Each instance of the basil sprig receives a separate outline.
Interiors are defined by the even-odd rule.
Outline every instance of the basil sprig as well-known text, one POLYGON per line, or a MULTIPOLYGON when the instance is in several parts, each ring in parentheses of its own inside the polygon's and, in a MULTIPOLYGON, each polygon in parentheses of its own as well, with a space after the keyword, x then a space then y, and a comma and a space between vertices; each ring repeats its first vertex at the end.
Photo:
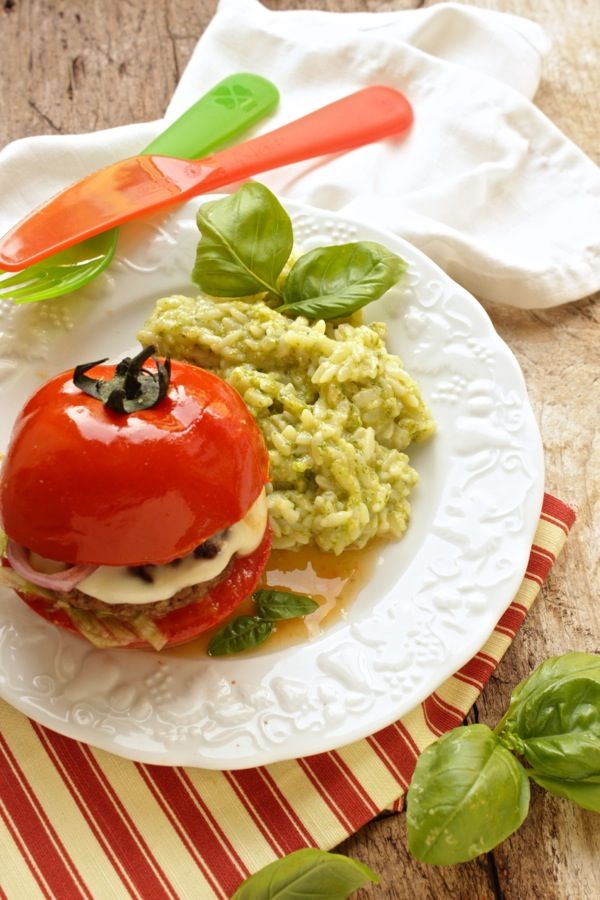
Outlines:
POLYGON ((197 223, 201 233, 192 278, 205 293, 219 297, 245 297, 267 292, 282 300, 277 309, 284 313, 314 319, 344 318, 380 297, 399 281, 406 269, 404 260, 376 242, 367 241, 318 248, 298 257, 281 286, 281 276, 293 248, 292 221, 275 196, 264 185, 250 181, 228 197, 204 204, 198 212, 197 223))
POLYGON ((307 848, 293 852, 263 868, 247 879, 233 895, 232 900, 270 900, 274 898, 281 900, 299 900, 305 898, 312 900, 343 900, 356 890, 371 882, 379 885, 379 878, 373 871, 363 864, 342 855, 311 848, 307 848))
POLYGON ((417 859, 437 865, 446 865, 467 861, 491 849, 520 827, 527 814, 529 802, 529 778, 555 795, 567 798, 584 808, 600 812, 600 656, 573 652, 546 660, 515 688, 507 712, 493 732, 482 724, 460 727, 449 732, 425 750, 419 758, 407 796, 408 848, 417 859), (530 767, 523 766, 513 753, 523 757, 530 767))
POLYGON ((277 621, 302 617, 318 609, 319 604, 310 597, 289 592, 266 589, 256 591, 253 596, 257 609, 255 616, 239 616, 232 620, 212 637, 208 645, 207 651, 210 656, 229 655, 253 648, 265 642, 273 631, 277 621))

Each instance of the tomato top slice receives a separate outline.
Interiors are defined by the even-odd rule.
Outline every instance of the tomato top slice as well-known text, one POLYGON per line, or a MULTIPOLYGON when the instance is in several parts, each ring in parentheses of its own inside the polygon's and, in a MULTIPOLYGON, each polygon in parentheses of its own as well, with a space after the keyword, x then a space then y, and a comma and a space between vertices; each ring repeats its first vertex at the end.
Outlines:
MULTIPOLYGON (((258 427, 238 393, 215 375, 193 366, 173 361, 168 393, 156 406, 129 414, 115 413, 74 385, 70 371, 52 378, 30 398, 17 419, 2 470, 0 508, 4 529, 10 538, 41 555, 66 562, 111 565, 161 564, 189 553, 205 539, 241 519, 258 496, 268 478, 268 455, 258 427)), ((110 379, 115 367, 97 366, 89 371, 90 377, 110 379)))

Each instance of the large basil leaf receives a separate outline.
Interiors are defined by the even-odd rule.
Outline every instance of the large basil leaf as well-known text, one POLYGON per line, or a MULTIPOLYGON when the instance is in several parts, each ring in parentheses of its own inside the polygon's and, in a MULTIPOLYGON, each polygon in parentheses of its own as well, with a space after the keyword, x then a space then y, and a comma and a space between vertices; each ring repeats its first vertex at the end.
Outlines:
POLYGON ((527 814, 530 794, 528 780, 523 768, 487 726, 479 724, 453 729, 426 749, 419 758, 407 796, 408 847, 418 860, 437 865, 449 865, 470 860, 494 847, 519 828, 527 814))
POLYGON ((290 218, 276 198, 267 188, 257 182, 248 182, 233 194, 220 200, 205 203, 198 211, 197 223, 201 233, 192 278, 205 293, 220 297, 239 297, 269 291, 279 295, 277 280, 292 251, 293 236, 290 218))
POLYGON ((305 254, 296 261, 285 282, 283 293, 284 304, 278 310, 313 319, 328 319, 345 317, 380 297, 399 281, 406 268, 406 262, 378 243, 372 242, 359 242, 335 246, 319 248, 305 254))
POLYGON ((259 616, 264 619, 271 621, 284 620, 302 617, 311 613, 318 609, 319 604, 310 597, 289 592, 269 589, 260 589, 252 595, 256 603, 259 616))
POLYGON ((600 813, 600 777, 593 778, 576 781, 572 780, 562 780, 533 772, 529 772, 530 777, 537 783, 551 793, 569 799, 581 807, 600 813))
POLYGON ((210 656, 230 655, 252 648, 262 643, 269 637, 273 630, 273 624, 255 616, 240 616, 230 622, 212 637, 208 645, 207 651, 210 656))
POLYGON ((344 856, 315 849, 309 848, 296 851, 268 865, 245 881, 233 895, 232 900, 297 900, 343 900, 353 892, 369 882, 380 883, 377 875, 363 864, 344 856))
POLYGON ((513 693, 508 711, 496 730, 522 754, 538 773, 561 779, 581 779, 600 774, 600 657, 583 653, 571 653, 552 658, 541 664, 513 693))

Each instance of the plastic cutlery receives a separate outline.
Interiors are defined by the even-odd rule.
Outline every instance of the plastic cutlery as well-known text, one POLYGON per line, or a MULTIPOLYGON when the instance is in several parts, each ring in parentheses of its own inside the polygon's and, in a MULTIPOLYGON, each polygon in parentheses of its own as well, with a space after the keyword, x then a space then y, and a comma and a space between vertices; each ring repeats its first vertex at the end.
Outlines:
MULTIPOLYGON (((242 133, 271 112, 277 105, 279 97, 276 87, 266 79, 250 73, 237 73, 224 79, 216 85, 165 130, 144 150, 142 154, 175 155, 191 159, 204 155, 242 133)), ((0 298, 9 298, 18 303, 32 302, 66 294, 82 286, 96 277, 111 263, 117 244, 118 229, 111 229, 68 248, 11 276, 3 277, 0 269, 0 298)))
POLYGON ((20 269, 116 225, 179 203, 197 194, 211 191, 270 169, 318 156, 349 150, 404 131, 413 121, 412 107, 404 96, 391 88, 375 86, 359 91, 271 132, 197 161, 161 156, 140 156, 127 159, 94 173, 57 195, 20 222, 0 240, 0 266, 10 270, 20 269))

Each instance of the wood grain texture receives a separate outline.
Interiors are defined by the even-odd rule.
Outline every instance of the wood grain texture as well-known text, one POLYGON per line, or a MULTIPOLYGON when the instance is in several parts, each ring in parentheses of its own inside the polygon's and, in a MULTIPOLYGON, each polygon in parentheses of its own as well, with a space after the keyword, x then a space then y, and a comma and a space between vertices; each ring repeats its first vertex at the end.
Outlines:
MULTIPOLYGON (((213 0, 0 0, 0 144, 32 133, 79 132, 160 117, 196 41, 214 14, 213 0)), ((572 649, 600 651, 600 601, 600 309, 597 296, 542 313, 495 307, 489 308, 494 324, 521 362, 546 448, 547 488, 576 506, 579 520, 551 579, 472 715, 492 725, 498 720, 514 685, 545 657, 572 649)), ((530 814, 523 828, 494 852, 461 867, 438 869, 417 864, 406 852, 404 816, 384 817, 365 828, 340 848, 381 873, 382 885, 361 891, 363 897, 426 900, 505 897, 509 900, 592 900, 600 896, 600 818, 535 789, 530 814)), ((536 102, 558 127, 594 159, 599 160, 600 111, 597 100, 600 89, 600 2, 591 0, 480 0, 479 6, 529 16, 545 28, 553 40, 536 102)), ((266 0, 270 9, 317 8, 341 11, 411 9, 431 3, 362 0, 266 0)))

